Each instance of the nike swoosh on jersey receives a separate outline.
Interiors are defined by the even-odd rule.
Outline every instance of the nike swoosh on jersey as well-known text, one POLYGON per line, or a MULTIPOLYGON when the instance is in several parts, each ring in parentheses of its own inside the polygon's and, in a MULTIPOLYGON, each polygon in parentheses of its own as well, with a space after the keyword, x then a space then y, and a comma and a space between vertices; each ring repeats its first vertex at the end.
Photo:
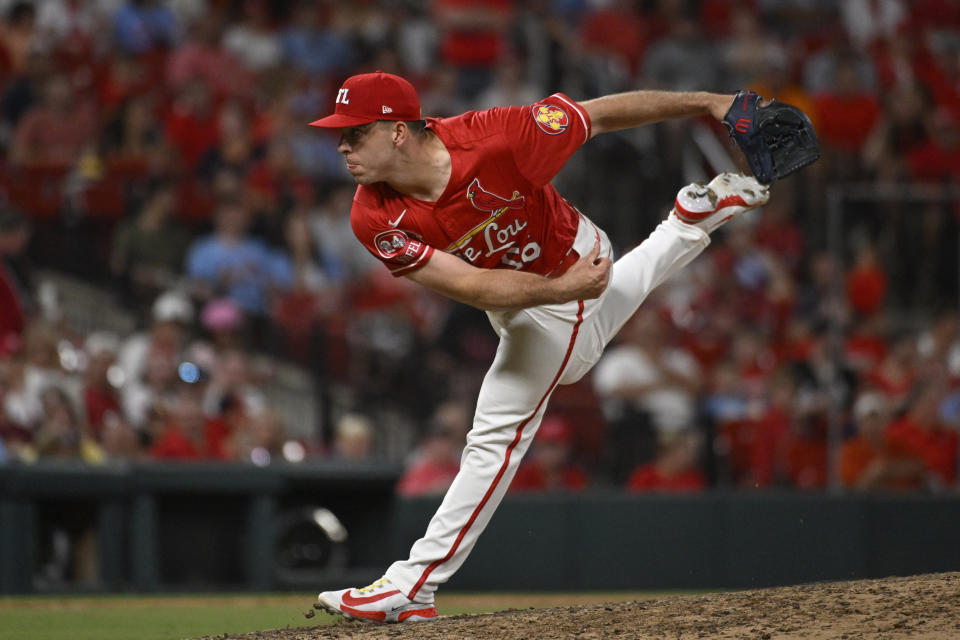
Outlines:
POLYGON ((394 590, 370 596, 354 596, 348 591, 343 594, 342 599, 343 603, 349 606, 355 606, 373 603, 401 592, 398 590, 394 590))
POLYGON ((388 220, 388 225, 392 227, 396 228, 407 211, 407 209, 404 209, 395 221, 392 221, 388 220))

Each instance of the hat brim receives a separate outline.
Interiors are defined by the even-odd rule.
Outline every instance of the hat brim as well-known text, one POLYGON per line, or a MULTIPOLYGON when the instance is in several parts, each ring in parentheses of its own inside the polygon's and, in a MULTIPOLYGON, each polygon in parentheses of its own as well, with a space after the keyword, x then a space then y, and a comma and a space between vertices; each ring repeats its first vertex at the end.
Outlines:
POLYGON ((337 128, 358 126, 371 123, 377 119, 360 116, 354 116, 343 114, 333 114, 310 123, 310 126, 325 128, 337 128))

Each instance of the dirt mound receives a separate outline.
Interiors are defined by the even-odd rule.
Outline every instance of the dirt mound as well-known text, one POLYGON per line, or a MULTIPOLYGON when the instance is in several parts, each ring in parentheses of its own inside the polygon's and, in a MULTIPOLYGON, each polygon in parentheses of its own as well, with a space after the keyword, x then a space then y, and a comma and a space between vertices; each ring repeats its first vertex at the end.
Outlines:
POLYGON ((679 596, 653 600, 526 610, 510 610, 493 614, 452 616, 421 624, 380 626, 352 622, 313 628, 266 631, 238 636, 218 636, 217 640, 408 640, 463 640, 618 639, 690 639, 699 638, 740 640, 825 639, 853 640, 862 638, 952 640, 960 638, 960 572, 911 577, 817 584, 697 596, 679 596))

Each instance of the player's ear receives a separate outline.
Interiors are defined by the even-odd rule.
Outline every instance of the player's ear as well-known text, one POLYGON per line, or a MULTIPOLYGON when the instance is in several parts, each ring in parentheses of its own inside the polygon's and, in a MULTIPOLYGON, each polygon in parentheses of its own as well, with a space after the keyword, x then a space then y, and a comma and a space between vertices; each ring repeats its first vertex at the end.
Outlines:
POLYGON ((410 132, 405 122, 401 121, 395 121, 392 126, 392 140, 394 144, 398 146, 404 142, 410 136, 410 132))

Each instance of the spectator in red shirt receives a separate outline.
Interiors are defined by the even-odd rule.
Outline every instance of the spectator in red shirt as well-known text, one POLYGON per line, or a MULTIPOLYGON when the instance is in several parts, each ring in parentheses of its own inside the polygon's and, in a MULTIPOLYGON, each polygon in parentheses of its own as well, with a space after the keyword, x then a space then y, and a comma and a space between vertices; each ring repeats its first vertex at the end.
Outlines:
POLYGON ((757 248, 776 256, 781 260, 791 273, 796 273, 805 254, 805 238, 797 222, 798 216, 795 209, 796 205, 787 198, 773 196, 771 200, 764 208, 762 217, 758 217, 756 224, 753 230, 754 242, 757 248))
POLYGON ((828 91, 815 97, 814 101, 819 127, 816 133, 822 144, 839 155, 833 165, 838 169, 856 167, 864 144, 880 116, 880 106, 875 96, 864 90, 860 83, 856 67, 851 60, 840 59, 836 64, 832 86, 828 91))
POLYGON ((427 434, 420 446, 413 452, 408 465, 397 487, 398 494, 405 496, 432 495, 442 495, 449 487, 459 470, 459 464, 465 437, 471 426, 471 415, 469 409, 460 402, 450 401, 440 405, 435 411, 427 434))
POLYGON ((886 430, 889 423, 888 400, 878 391, 869 391, 859 396, 854 406, 854 419, 858 434, 844 442, 840 454, 840 478, 845 487, 858 490, 895 490, 914 489, 921 486, 923 471, 923 463, 901 444, 887 437, 886 430))
POLYGON ((662 491, 675 492, 695 492, 706 488, 706 478, 698 466, 701 438, 692 430, 673 431, 660 433, 659 451, 655 460, 636 469, 627 481, 626 488, 632 492, 662 491))
POLYGON ((494 70, 506 51, 507 43, 506 37, 513 8, 513 0, 435 0, 433 10, 441 37, 439 46, 440 60, 457 68, 459 91, 462 95, 472 98, 491 82, 494 70))
POLYGON ((228 443, 230 431, 226 423, 221 420, 207 417, 204 413, 202 403, 202 386, 183 382, 178 389, 172 404, 169 418, 163 431, 150 448, 150 454, 153 458, 191 461, 210 460, 230 460, 228 443))
POLYGON ((572 428, 564 418, 547 416, 543 421, 537 433, 529 454, 519 468, 510 487, 510 491, 540 491, 563 490, 574 491, 583 489, 588 483, 588 478, 583 471, 570 462, 572 428))
POLYGON ((129 55, 116 55, 98 73, 95 83, 95 88, 101 109, 106 116, 112 116, 126 102, 136 97, 148 93, 154 86, 153 79, 148 75, 148 70, 141 60, 135 56, 129 55))
POLYGON ((777 483, 783 473, 781 455, 789 435, 794 418, 794 402, 796 391, 796 386, 790 374, 784 369, 774 375, 768 393, 769 397, 766 408, 757 418, 750 421, 752 432, 750 442, 750 475, 742 480, 742 484, 749 487, 768 487, 777 483))
POLYGON ((625 67, 630 76, 635 75, 641 65, 642 54, 649 41, 648 24, 637 12, 633 2, 622 0, 615 0, 588 13, 581 28, 581 41, 587 51, 609 57, 625 67))
POLYGON ((193 79, 183 85, 176 97, 165 119, 165 134, 170 143, 177 149, 184 164, 191 169, 195 168, 203 155, 217 144, 219 132, 215 105, 208 86, 200 80, 193 79))
POLYGON ((797 389, 793 402, 793 412, 789 431, 784 438, 778 463, 787 484, 798 489, 823 489, 827 482, 827 459, 828 455, 827 436, 831 404, 838 396, 842 403, 857 383, 855 376, 846 364, 834 359, 827 335, 820 335, 812 342, 804 360, 793 363, 792 372, 797 389))
POLYGON ((786 438, 784 449, 784 466, 789 485, 798 489, 824 489, 827 484, 827 460, 828 456, 826 419, 823 414, 807 416, 805 419, 794 421, 792 433, 786 438))
POLYGON ((872 245, 866 244, 858 251, 855 264, 847 275, 847 293, 849 302, 852 309, 863 316, 868 316, 878 311, 883 303, 887 290, 888 281, 887 276, 878 259, 876 250, 872 245))
POLYGON ((910 174, 915 180, 930 182, 953 182, 960 179, 960 127, 957 120, 958 116, 945 109, 937 109, 929 118, 928 130, 930 134, 927 141, 909 152, 907 162, 910 174))
POLYGON ((956 432, 951 430, 942 423, 939 413, 940 404, 945 394, 946 386, 941 378, 925 385, 915 396, 905 415, 891 424, 888 430, 888 439, 895 445, 903 448, 922 460, 925 468, 928 483, 934 487, 949 487, 955 482, 957 475, 958 436, 956 432))
POLYGON ((26 167, 49 168, 67 168, 74 165, 84 150, 95 142, 96 124, 93 109, 75 93, 69 78, 63 74, 53 74, 44 85, 42 102, 29 110, 17 124, 10 149, 9 158, 13 164, 26 167))
POLYGON ((397 487, 397 494, 405 496, 441 495, 448 489, 459 470, 459 459, 460 443, 455 442, 452 435, 444 432, 428 434, 415 452, 414 460, 406 469, 397 487))
POLYGON ((166 72, 168 84, 176 91, 191 81, 200 80, 212 88, 216 96, 223 97, 247 94, 252 86, 252 76, 232 54, 220 46, 222 31, 222 18, 218 12, 212 11, 201 15, 190 25, 186 41, 172 51, 168 59, 166 72))

